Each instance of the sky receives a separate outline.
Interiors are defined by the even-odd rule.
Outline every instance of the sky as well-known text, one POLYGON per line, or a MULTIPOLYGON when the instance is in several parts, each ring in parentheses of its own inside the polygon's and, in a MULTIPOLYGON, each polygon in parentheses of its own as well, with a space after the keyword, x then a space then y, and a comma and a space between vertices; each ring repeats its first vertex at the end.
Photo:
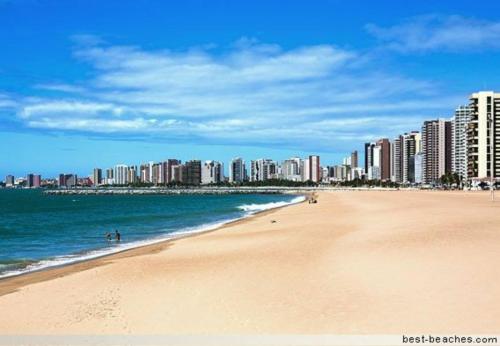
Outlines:
POLYGON ((281 160, 293 156, 320 155, 322 166, 337 164, 353 150, 362 151, 363 143, 419 129, 424 120, 450 118, 458 105, 467 104, 470 93, 481 90, 500 90, 500 2, 485 0, 480 3, 469 1, 278 1, 191 1, 82 1, 0 0, 0 177, 10 174, 20 177, 32 172, 52 177, 62 172, 89 175, 94 167, 106 168, 118 164, 135 164, 172 158, 228 161, 238 155, 247 160, 262 158, 281 160))

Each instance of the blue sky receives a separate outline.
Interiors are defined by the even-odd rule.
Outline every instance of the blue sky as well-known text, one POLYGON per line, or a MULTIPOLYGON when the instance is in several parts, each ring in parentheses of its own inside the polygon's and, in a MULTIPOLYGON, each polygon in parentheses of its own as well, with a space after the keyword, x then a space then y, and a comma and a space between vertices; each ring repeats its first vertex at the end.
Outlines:
POLYGON ((132 164, 175 157, 183 159, 218 159, 227 163, 232 157, 241 155, 248 160, 263 157, 278 159, 312 153, 321 154, 323 165, 336 163, 353 149, 361 150, 363 142, 418 129, 424 119, 450 117, 457 105, 465 103, 471 91, 500 89, 500 34, 499 3, 485 0, 481 4, 465 1, 379 1, 375 2, 319 1, 60 1, 0 0, 0 176, 33 172, 48 176, 70 171, 87 176, 96 165, 104 168, 119 163, 132 164))

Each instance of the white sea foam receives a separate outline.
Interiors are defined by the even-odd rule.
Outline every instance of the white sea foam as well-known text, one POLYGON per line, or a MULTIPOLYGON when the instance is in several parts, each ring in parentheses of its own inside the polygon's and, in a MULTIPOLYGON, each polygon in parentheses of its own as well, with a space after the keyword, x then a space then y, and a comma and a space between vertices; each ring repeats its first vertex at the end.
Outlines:
POLYGON ((181 229, 179 231, 173 232, 153 238, 127 243, 116 244, 108 248, 90 251, 83 254, 73 255, 59 256, 49 259, 39 261, 20 269, 8 271, 0 273, 0 279, 19 275, 35 271, 39 271, 44 269, 72 264, 101 257, 131 249, 183 237, 191 234, 200 233, 213 230, 226 224, 249 216, 256 213, 256 212, 292 204, 299 203, 305 200, 305 196, 299 196, 288 202, 279 202, 260 204, 252 204, 239 206, 238 209, 247 212, 243 217, 223 220, 218 222, 210 223, 194 227, 181 229))
POLYGON ((305 196, 299 196, 295 198, 288 202, 283 201, 260 204, 246 204, 236 207, 239 209, 246 212, 253 213, 270 209, 281 207, 288 205, 299 203, 305 200, 305 196))

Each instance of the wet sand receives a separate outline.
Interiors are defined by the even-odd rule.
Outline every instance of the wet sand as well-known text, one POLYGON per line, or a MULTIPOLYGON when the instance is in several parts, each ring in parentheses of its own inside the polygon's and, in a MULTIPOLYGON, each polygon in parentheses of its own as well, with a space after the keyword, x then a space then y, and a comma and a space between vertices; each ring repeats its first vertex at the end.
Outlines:
POLYGON ((211 232, 136 249, 98 259, 0 281, 0 334, 193 334, 206 333, 229 334, 267 334, 272 333, 335 334, 468 333, 499 333, 500 327, 500 202, 491 203, 487 193, 476 192, 392 191, 340 191, 318 193, 318 204, 304 203, 266 212, 211 232))

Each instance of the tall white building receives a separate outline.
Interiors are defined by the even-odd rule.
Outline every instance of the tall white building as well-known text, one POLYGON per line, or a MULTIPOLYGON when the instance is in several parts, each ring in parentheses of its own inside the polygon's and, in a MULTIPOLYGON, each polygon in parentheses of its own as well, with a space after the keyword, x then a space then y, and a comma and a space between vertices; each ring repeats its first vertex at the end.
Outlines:
POLYGON ((304 165, 304 181, 307 181, 320 182, 321 178, 320 163, 320 157, 316 155, 311 155, 305 160, 304 165))
POLYGON ((204 162, 201 168, 201 184, 215 184, 219 183, 223 181, 223 167, 221 163, 217 161, 210 160, 204 162))
POLYGON ((374 145, 372 151, 372 163, 368 168, 368 179, 371 180, 380 180, 381 178, 381 146, 379 145, 374 145))
POLYGON ((229 181, 234 183, 238 183, 242 182, 246 180, 246 170, 245 163, 242 158, 237 157, 233 159, 230 164, 229 171, 229 181))
POLYGON ((302 179, 303 173, 302 175, 301 169, 303 168, 303 164, 301 159, 296 157, 283 161, 281 167, 281 177, 286 180, 297 181, 302 181, 303 177, 302 179))
POLYGON ((271 179, 277 177, 277 167, 276 163, 272 160, 268 159, 261 159, 257 160, 251 160, 251 170, 250 181, 262 181, 271 179))
POLYGON ((481 91, 483 92, 473 93, 470 97, 470 120, 467 129, 467 179, 475 181, 490 177, 492 172, 494 177, 500 177, 500 93, 496 93, 492 91, 481 91), (490 133, 490 127, 493 127, 493 133, 490 133))
POLYGON ((468 105, 461 105, 455 110, 455 114, 452 120, 452 159, 451 157, 452 172, 457 174, 461 177, 463 181, 467 181, 467 129, 470 117, 470 109, 468 105))
POLYGON ((128 183, 128 167, 127 165, 119 164, 121 165, 116 165, 114 168, 114 174, 113 183, 116 185, 124 185, 128 183))

